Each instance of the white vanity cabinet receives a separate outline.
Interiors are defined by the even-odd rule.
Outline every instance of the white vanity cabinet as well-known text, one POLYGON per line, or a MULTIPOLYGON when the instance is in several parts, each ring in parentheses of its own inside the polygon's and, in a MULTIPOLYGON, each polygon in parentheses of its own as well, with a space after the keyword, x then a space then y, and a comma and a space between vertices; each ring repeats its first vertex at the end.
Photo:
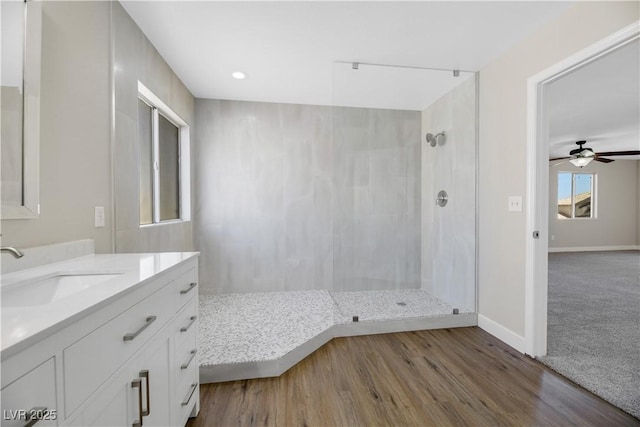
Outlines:
MULTIPOLYGON (((23 369, 25 374, 5 385, 3 377, 2 400, 3 411, 43 407, 56 410, 57 419, 50 420, 40 419, 36 425, 83 426, 184 426, 189 416, 195 416, 199 410, 197 354, 198 304, 197 256, 194 256, 136 286, 135 289, 76 322, 2 362, 2 374, 13 378, 16 370, 23 369), (46 361, 38 362, 45 355, 46 361), (30 369, 32 363, 38 364, 30 369)), ((24 425, 26 421, 2 419, 2 426, 24 425)))

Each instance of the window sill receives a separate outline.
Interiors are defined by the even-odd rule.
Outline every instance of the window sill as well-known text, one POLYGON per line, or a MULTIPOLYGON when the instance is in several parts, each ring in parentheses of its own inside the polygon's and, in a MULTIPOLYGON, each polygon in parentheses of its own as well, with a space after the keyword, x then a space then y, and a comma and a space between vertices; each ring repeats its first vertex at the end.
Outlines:
POLYGON ((583 221, 596 220, 599 218, 595 217, 591 217, 589 218, 558 218, 559 221, 583 221))
POLYGON ((147 224, 141 224, 140 223, 139 228, 151 228, 179 224, 186 223, 190 222, 190 219, 179 219, 175 220, 171 220, 163 221, 157 223, 147 224))

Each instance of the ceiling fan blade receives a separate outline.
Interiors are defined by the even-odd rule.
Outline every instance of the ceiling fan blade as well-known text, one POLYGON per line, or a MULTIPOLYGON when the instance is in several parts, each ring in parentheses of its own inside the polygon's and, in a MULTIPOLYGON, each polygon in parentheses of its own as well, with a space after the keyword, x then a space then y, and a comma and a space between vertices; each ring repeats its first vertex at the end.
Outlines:
MULTIPOLYGON (((553 167, 561 165, 565 163, 569 163, 565 160, 552 164, 550 162, 549 166, 550 168, 553 167)), ((558 160, 557 158, 556 160, 558 160)))
POLYGON ((600 157, 601 156, 606 156, 604 157, 613 156, 629 156, 640 155, 640 150, 631 150, 629 151, 620 151, 600 152, 596 153, 596 156, 600 157))
POLYGON ((616 160, 601 157, 597 156, 599 157, 595 157, 594 160, 597 161, 604 163, 610 163, 616 160))
POLYGON ((550 158, 549 161, 553 161, 560 160, 570 159, 572 157, 559 157, 557 158, 550 158))

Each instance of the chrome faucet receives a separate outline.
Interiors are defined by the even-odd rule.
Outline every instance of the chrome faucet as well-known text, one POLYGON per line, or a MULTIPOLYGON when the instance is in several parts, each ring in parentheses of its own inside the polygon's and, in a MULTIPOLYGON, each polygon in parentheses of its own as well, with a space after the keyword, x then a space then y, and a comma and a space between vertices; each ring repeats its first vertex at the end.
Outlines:
POLYGON ((0 247, 0 252, 8 252, 12 254, 15 258, 20 258, 24 256, 23 252, 13 247, 0 247))

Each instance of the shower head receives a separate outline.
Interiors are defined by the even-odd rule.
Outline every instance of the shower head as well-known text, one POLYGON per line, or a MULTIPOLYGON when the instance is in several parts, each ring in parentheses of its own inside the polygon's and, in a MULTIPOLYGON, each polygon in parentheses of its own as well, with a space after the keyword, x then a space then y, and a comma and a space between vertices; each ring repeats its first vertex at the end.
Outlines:
POLYGON ((426 138, 427 143, 429 143, 431 147, 435 147, 438 143, 438 137, 446 135, 444 131, 441 132, 437 134, 427 133, 426 138))

